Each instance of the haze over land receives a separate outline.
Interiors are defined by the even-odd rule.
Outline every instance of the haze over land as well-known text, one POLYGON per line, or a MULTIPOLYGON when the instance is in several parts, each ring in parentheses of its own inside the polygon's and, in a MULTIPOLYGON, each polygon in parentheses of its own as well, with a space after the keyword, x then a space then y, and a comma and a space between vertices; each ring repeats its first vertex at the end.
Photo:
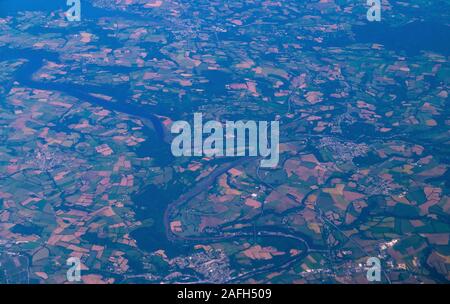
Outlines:
POLYGON ((69 22, 66 17, 66 1, 0 0, 0 283, 66 283, 67 258, 80 258, 83 283, 366 283, 366 259, 376 256, 382 262, 382 283, 448 283, 450 279, 449 114, 449 4, 445 1, 383 1, 381 22, 368 22, 366 0, 250 1, 82 0, 81 21, 69 22), (280 154, 277 168, 260 167, 261 157, 174 157, 170 150, 172 122, 182 120, 192 122, 194 113, 202 113, 204 121, 278 121, 280 126, 280 154))

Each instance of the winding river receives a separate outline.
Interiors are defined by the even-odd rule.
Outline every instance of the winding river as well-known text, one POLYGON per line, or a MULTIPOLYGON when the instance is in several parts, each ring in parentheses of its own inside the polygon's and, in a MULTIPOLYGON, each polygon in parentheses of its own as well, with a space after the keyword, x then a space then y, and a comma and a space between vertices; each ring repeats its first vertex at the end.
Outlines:
MULTIPOLYGON (((233 281, 245 279, 262 272, 273 271, 283 269, 304 258, 309 252, 326 250, 326 248, 315 245, 308 236, 290 232, 282 228, 259 226, 257 232, 254 227, 237 231, 230 231, 225 234, 219 234, 215 236, 185 237, 172 233, 169 223, 173 214, 179 207, 206 190, 214 184, 217 178, 231 168, 251 160, 248 158, 241 158, 239 159, 231 159, 227 162, 220 165, 206 177, 194 186, 174 200, 167 196, 158 203, 151 207, 152 216, 156 221, 150 229, 144 229, 137 233, 138 245, 142 245, 144 250, 152 251, 153 249, 164 248, 169 253, 181 253, 180 248, 200 242, 209 243, 225 240, 254 237, 265 238, 275 238, 297 242, 298 247, 302 249, 302 253, 275 265, 269 265, 241 275, 230 280, 233 281)), ((167 146, 165 130, 157 113, 153 112, 148 108, 128 102, 129 96, 129 89, 128 85, 115 86, 107 85, 99 86, 49 82, 40 82, 33 79, 33 74, 39 70, 46 61, 60 62, 58 53, 44 50, 24 49, 12 49, 0 47, 0 60, 13 60, 26 59, 27 61, 14 75, 14 81, 18 81, 20 85, 34 89, 57 91, 80 100, 86 101, 109 110, 126 114, 139 119, 148 127, 154 130, 156 134, 154 145, 167 146), (109 102, 91 95, 88 93, 98 93, 113 96, 116 102, 109 102)), ((150 185, 139 193, 135 199, 137 205, 142 205, 139 201, 144 201, 151 197, 158 196, 154 186, 150 185)), ((6 89, 11 86, 12 82, 7 85, 6 89)))

